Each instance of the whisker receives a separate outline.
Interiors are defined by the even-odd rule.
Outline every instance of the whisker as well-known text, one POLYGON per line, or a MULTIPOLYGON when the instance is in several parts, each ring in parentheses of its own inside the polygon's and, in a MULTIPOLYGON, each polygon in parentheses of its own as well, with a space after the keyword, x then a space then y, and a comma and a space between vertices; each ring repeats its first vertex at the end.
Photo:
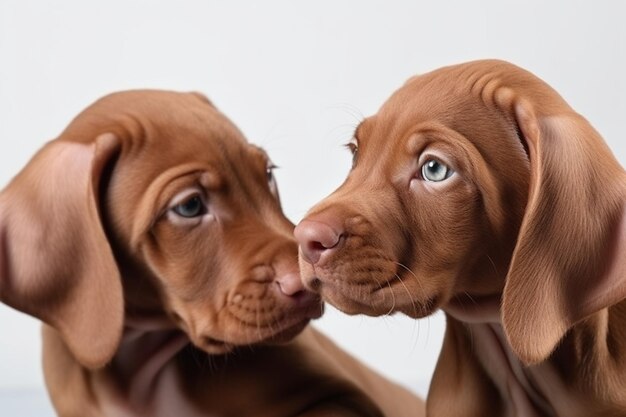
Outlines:
POLYGON ((408 288, 400 276, 396 272, 395 276, 402 285, 406 292, 412 305, 414 312, 415 316, 419 315, 418 314, 417 306, 413 297, 408 288))
MULTIPOLYGON (((410 291, 400 276, 396 272, 395 276, 400 282, 404 288, 411 302, 414 312, 414 314, 417 318, 418 314, 418 310, 417 305, 410 291)), ((418 319, 413 321, 413 325, 411 335, 411 339, 416 341, 413 343, 415 349, 419 336, 419 327, 418 328, 416 337, 416 326, 419 326, 418 319)))
POLYGON ((421 282, 415 273, 408 267, 400 262, 394 261, 395 264, 400 267, 404 269, 412 275, 415 279, 415 280, 419 287, 423 297, 426 297, 426 293, 423 287, 421 282))
POLYGON ((213 367, 213 356, 205 353, 204 357, 205 359, 200 367, 203 371, 207 369, 212 373, 216 371, 213 367))
MULTIPOLYGON (((419 290, 424 298, 426 297, 426 292, 420 280, 414 272, 407 266, 400 262, 394 261, 395 264, 400 267, 407 271, 414 279, 418 286, 419 290)), ((426 333, 425 345, 428 345, 429 338, 430 332, 430 316, 427 316, 426 319, 427 326, 426 333)), ((420 324, 418 320, 414 320, 417 322, 418 329, 418 333, 415 344, 416 345, 419 338, 419 329, 420 324)), ((423 310, 423 307, 420 306, 420 310, 423 310)))
POLYGON ((488 259, 493 267, 494 271, 496 274, 496 276, 499 276, 499 273, 497 268, 492 258, 487 254, 488 255, 486 255, 488 259))
MULTIPOLYGON (((387 316, 388 316, 394 311, 396 304, 395 294, 394 294, 393 290, 389 281, 387 281, 387 286, 388 284, 392 297, 392 306, 389 311, 384 315, 387 316)), ((383 295, 384 297, 384 292, 383 295)))
POLYGON ((340 110, 346 113, 353 118, 353 129, 364 120, 365 116, 360 110, 360 109, 353 105, 349 103, 337 103, 336 105, 328 106, 328 109, 340 110))
POLYGON ((430 326, 430 316, 428 316, 427 319, 427 327, 426 338, 425 345, 427 346, 429 342, 430 326))
POLYGON ((255 310, 256 327, 257 331, 257 336, 260 340, 262 334, 261 331, 261 326, 259 316, 260 313, 258 308, 256 309, 255 310))
POLYGON ((386 296, 384 291, 382 291, 383 289, 383 287, 381 283, 376 280, 375 281, 377 285, 378 285, 379 289, 383 296, 383 299, 382 301, 384 304, 386 300, 386 296))
MULTIPOLYGON (((250 330, 250 328, 246 326, 245 328, 244 325, 241 321, 238 321, 239 331, 241 334, 245 334, 247 336, 250 330)), ((254 346, 251 344, 246 344, 245 346, 249 351, 254 352, 254 346)))
POLYGON ((340 103, 333 106, 329 106, 329 109, 338 109, 343 111, 349 115, 355 120, 351 123, 345 123, 332 129, 332 130, 326 134, 330 136, 335 136, 335 132, 341 129, 345 130, 345 133, 341 132, 341 140, 346 142, 346 135, 348 138, 352 137, 356 128, 364 119, 364 115, 359 109, 354 106, 347 103, 340 103))
POLYGON ((478 304, 473 298, 467 291, 464 291, 464 294, 469 298, 471 302, 478 306, 478 304))

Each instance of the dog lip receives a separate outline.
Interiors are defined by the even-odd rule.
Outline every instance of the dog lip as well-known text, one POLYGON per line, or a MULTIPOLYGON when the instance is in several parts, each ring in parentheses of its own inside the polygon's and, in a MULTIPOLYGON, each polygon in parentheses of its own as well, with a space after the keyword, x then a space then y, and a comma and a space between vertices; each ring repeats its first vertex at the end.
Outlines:
POLYGON ((194 343, 197 347, 201 349, 210 354, 225 354, 233 350, 237 346, 235 344, 218 339, 211 336, 205 336, 200 336, 199 343, 194 343))
MULTIPOLYGON (((398 294, 391 298, 385 297, 384 292, 394 291, 390 287, 397 285, 402 285, 400 281, 394 282, 391 280, 384 284, 379 284, 373 281, 369 286, 371 290, 367 293, 361 293, 361 297, 355 296, 346 290, 345 286, 351 284, 339 285, 330 281, 324 281, 320 289, 320 293, 324 301, 328 302, 343 312, 350 315, 363 314, 370 316, 374 316, 391 315, 400 312, 412 318, 422 318, 430 315, 439 308, 440 297, 436 295, 430 297, 423 301, 409 299, 408 302, 398 303, 398 294), (385 299, 394 300, 394 304, 385 303, 385 299)), ((363 289, 363 285, 356 285, 356 287, 363 289)))
POLYGON ((295 324, 287 326, 278 331, 272 335, 258 342, 264 344, 277 344, 286 343, 290 341, 303 331, 309 323, 311 319, 306 319, 296 322, 295 324))
POLYGON ((286 321, 285 324, 280 325, 278 329, 272 334, 258 341, 257 343, 265 343, 269 344, 278 343, 284 343, 288 342, 298 335, 310 322, 313 319, 319 318, 323 312, 323 304, 320 303, 316 309, 309 309, 303 312, 301 317, 289 315, 290 320, 286 321))
POLYGON ((222 346, 223 345, 228 345, 227 343, 221 340, 208 336, 203 336, 202 340, 207 344, 212 345, 222 346))
POLYGON ((316 296, 315 298, 295 308, 289 315, 292 316, 301 316, 307 319, 316 319, 322 316, 324 309, 324 304, 319 296, 316 296))
POLYGON ((346 314, 350 315, 363 314, 371 316, 378 316, 390 311, 387 310, 380 312, 378 310, 374 305, 366 303, 358 299, 348 296, 341 290, 336 289, 331 291, 323 290, 323 299, 327 300, 331 304, 346 314))
POLYGON ((321 298, 318 298, 318 303, 315 305, 310 309, 309 309, 307 317, 311 319, 315 319, 320 318, 323 314, 325 309, 325 305, 321 298))

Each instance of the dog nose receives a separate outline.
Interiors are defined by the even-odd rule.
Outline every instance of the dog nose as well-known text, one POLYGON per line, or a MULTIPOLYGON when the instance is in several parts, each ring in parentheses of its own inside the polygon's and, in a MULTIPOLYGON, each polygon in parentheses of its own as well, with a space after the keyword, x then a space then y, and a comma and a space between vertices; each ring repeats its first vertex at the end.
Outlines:
POLYGON ((288 273, 276 278, 276 283, 277 283, 281 293, 289 297, 297 303, 301 305, 320 302, 319 296, 307 290, 304 286, 299 274, 297 273, 288 273))
POLYGON ((285 295, 292 297, 298 295, 299 292, 305 291, 305 288, 298 273, 290 273, 279 276, 276 280, 281 292, 285 295))
POLYGON ((341 237, 341 233, 337 232, 333 227, 325 222, 317 220, 305 220, 299 223, 294 232, 295 238, 299 243, 302 254, 305 260, 311 264, 318 263, 322 255, 329 250, 335 248, 339 244, 341 237))

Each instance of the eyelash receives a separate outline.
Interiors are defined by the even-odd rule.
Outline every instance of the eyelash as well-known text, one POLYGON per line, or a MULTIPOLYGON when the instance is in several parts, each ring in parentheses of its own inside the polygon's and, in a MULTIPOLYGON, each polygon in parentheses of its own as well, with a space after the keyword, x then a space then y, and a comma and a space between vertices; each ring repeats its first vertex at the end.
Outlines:
POLYGON ((358 148, 359 148, 357 144, 353 142, 350 142, 345 145, 347 149, 348 148, 352 155, 352 167, 354 168, 356 165, 358 158, 358 148))

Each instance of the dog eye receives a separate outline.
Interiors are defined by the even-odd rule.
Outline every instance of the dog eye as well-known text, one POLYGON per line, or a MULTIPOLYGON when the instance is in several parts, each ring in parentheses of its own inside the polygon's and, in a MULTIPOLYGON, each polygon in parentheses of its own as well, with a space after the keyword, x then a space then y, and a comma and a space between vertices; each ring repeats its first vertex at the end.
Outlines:
POLYGON ((454 172, 446 165, 434 159, 428 159, 424 164, 421 169, 422 177, 427 181, 434 182, 438 182, 443 181, 449 178, 454 172))
POLYGON ((189 218, 198 217, 206 212, 206 208, 203 201, 199 195, 194 195, 189 198, 183 202, 173 207, 172 210, 177 214, 182 217, 189 218))
POLYGON ((356 165, 358 158, 358 146, 355 142, 351 142, 345 145, 350 151, 352 155, 352 167, 353 169, 356 165))
POLYGON ((266 176, 268 184, 272 185, 275 181, 273 171, 278 168, 277 166, 272 163, 269 163, 266 169, 266 176))
POLYGON ((268 164, 266 168, 266 177, 269 189, 276 199, 279 199, 278 194, 278 188, 275 177, 273 171, 278 168, 277 166, 272 163, 268 161, 268 164))

